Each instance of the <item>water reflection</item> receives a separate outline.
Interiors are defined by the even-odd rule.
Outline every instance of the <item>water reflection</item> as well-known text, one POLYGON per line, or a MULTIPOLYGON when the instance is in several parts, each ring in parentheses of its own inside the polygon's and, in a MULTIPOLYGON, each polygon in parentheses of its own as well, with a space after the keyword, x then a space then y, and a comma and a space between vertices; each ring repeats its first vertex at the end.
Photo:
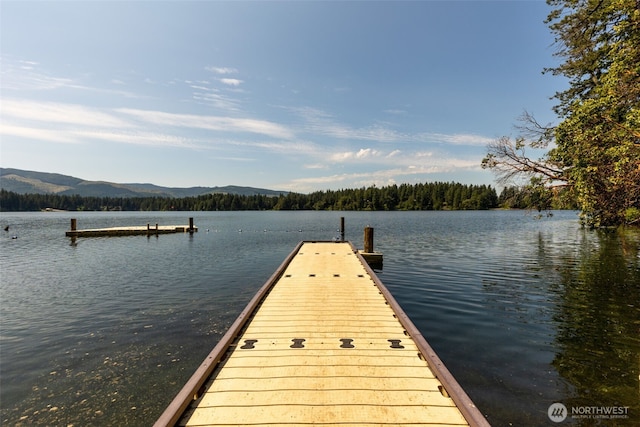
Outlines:
MULTIPOLYGON (((216 212, 197 214, 196 223, 202 231, 193 236, 171 235, 150 238, 136 237, 78 239, 73 249, 64 235, 70 220, 62 214, 14 214, 9 219, 20 239, 0 234, 0 281, 2 333, 0 337, 0 425, 151 425, 250 299, 300 239, 332 239, 342 212, 216 212)), ((362 248, 362 228, 369 223, 376 228, 376 249, 386 254, 381 278, 467 392, 495 426, 553 426, 547 415, 549 404, 630 406, 630 418, 619 425, 637 425, 640 418, 638 379, 640 320, 640 231, 611 234, 580 230, 575 213, 563 212, 535 221, 519 212, 491 211, 483 212, 348 212, 346 237, 362 248)), ((182 213, 89 213, 79 216, 86 228, 153 222, 180 223, 185 219, 182 213)), ((593 425, 595 420, 574 420, 574 424, 593 425)))
POLYGON ((636 230, 624 230, 617 232, 583 232, 577 248, 563 252, 563 262, 558 266, 560 281, 558 289, 561 296, 554 319, 557 323, 556 348, 557 352, 552 364, 566 381, 566 394, 568 398, 563 401, 570 415, 578 425, 632 425, 640 419, 640 393, 639 384, 640 362, 640 232, 636 230), (626 419, 604 419, 589 417, 572 416, 572 411, 589 412, 583 407, 629 407, 626 419))

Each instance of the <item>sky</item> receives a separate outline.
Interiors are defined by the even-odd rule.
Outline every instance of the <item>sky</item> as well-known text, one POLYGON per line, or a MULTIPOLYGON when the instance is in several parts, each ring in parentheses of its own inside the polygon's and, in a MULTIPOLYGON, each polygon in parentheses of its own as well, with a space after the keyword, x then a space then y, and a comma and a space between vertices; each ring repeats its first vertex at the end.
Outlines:
POLYGON ((525 109, 544 123, 555 123, 553 94, 565 88, 559 77, 541 71, 558 64, 552 35, 544 21, 550 10, 544 1, 121 1, 68 1, 0 0, 0 163, 2 167, 59 173, 84 179, 126 183, 149 183, 172 187, 239 185, 305 193, 316 191, 443 181, 495 185, 495 175, 479 167, 488 143, 500 137, 518 135, 514 126, 525 109))

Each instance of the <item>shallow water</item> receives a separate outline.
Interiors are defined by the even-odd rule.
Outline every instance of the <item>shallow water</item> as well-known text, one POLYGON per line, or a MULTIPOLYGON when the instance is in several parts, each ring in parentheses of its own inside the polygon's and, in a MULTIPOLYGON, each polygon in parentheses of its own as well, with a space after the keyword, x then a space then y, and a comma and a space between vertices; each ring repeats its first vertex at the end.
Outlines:
POLYGON ((342 216, 346 217, 346 237, 362 248, 362 230, 367 224, 375 228, 375 249, 384 252, 384 268, 378 275, 493 425, 549 425, 548 406, 558 401, 570 408, 628 406, 626 419, 570 417, 564 422, 579 425, 638 425, 640 421, 640 279, 639 232, 609 233, 581 230, 574 212, 556 212, 553 217, 536 220, 525 212, 484 211, 480 212, 233 212, 3 213, 0 220, 11 229, 0 236, 0 314, 0 403, 2 425, 151 425, 254 294, 300 240, 334 239, 342 216), (192 215, 200 232, 193 234, 71 239, 64 237, 71 217, 78 218, 78 228, 155 224, 185 224, 192 215))

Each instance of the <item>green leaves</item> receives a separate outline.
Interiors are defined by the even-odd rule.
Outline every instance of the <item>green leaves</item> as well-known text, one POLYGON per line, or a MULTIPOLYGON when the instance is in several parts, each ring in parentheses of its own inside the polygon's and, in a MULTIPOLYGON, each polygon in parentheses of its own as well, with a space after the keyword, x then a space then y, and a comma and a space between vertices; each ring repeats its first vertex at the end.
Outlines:
POLYGON ((554 34, 558 49, 556 55, 564 60, 559 66, 544 70, 555 75, 563 75, 569 79, 569 88, 554 95, 560 103, 553 109, 562 120, 556 127, 536 127, 535 119, 525 116, 526 121, 535 126, 524 126, 526 131, 534 130, 533 135, 525 133, 513 142, 503 138, 488 146, 488 153, 482 163, 483 167, 493 169, 502 180, 524 175, 530 178, 532 188, 551 187, 560 184, 570 187, 581 209, 584 223, 592 227, 637 223, 636 212, 640 211, 640 0, 547 0, 553 8, 546 21, 554 34), (556 145, 539 160, 535 162, 526 156, 525 148, 549 147, 551 140, 556 145))

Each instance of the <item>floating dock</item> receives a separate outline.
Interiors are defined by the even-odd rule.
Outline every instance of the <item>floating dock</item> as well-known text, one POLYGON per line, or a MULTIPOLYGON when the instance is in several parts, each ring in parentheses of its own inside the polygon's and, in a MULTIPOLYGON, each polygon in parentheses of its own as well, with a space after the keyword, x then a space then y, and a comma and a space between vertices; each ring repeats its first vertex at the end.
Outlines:
POLYGON ((245 426, 258 425, 281 426, 301 425, 364 426, 489 426, 486 420, 353 245, 349 242, 301 242, 255 296, 157 421, 155 426, 245 426))
POLYGON ((134 226, 116 227, 92 229, 76 229, 76 220, 71 218, 71 229, 65 233, 67 237, 95 237, 118 236, 143 235, 152 235, 189 232, 190 233, 197 232, 198 228, 193 225, 193 219, 189 217, 189 225, 167 225, 159 226, 158 224, 152 225, 148 224, 145 226, 134 226))

